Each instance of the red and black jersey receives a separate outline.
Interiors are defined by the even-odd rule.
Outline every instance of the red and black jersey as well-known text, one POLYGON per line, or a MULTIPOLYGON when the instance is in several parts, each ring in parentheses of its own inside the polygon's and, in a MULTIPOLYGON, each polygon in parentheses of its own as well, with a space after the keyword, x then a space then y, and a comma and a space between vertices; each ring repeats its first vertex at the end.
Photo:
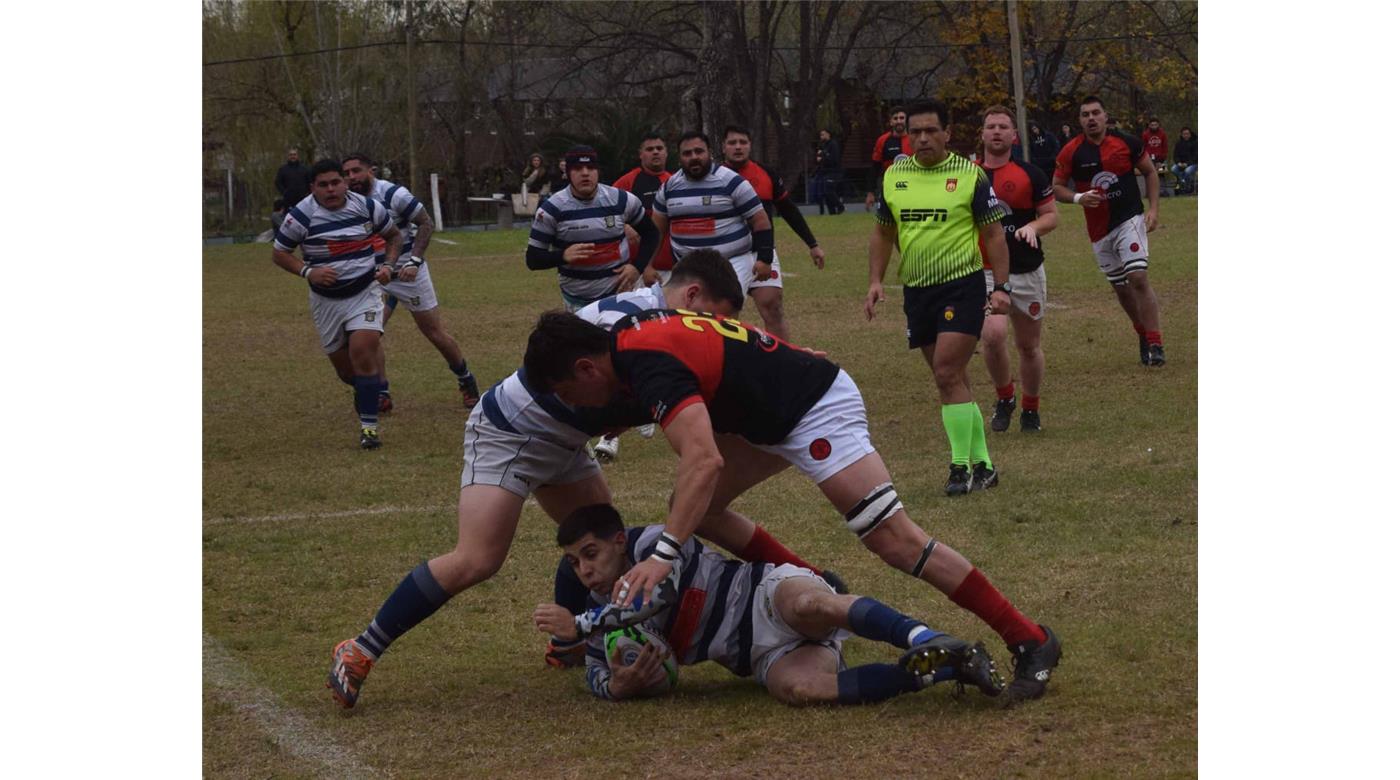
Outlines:
POLYGON ((625 316, 614 325, 611 357, 615 372, 635 401, 647 407, 655 421, 666 427, 679 411, 697 402, 706 405, 715 432, 739 434, 754 444, 775 444, 783 441, 831 386, 840 369, 835 365, 736 320, 682 310, 651 310, 625 316))
MULTIPOLYGON (((1011 273, 1026 273, 1036 270, 1044 261, 1043 247, 1033 247, 1014 236, 1015 231, 1035 220, 1037 207, 1054 200, 1053 188, 1049 179, 1039 167, 1012 158, 1008 163, 992 169, 979 160, 978 165, 985 169, 991 177, 993 191, 1010 213, 1001 220, 1009 251, 1011 273)), ((986 254, 983 250, 984 268, 990 267, 985 260, 986 254)))
POLYGON ((910 135, 897 136, 891 131, 883 134, 877 139, 871 156, 872 162, 880 163, 880 171, 886 169, 891 165, 901 156, 913 156, 914 152, 910 135))
POLYGON ((791 201, 787 187, 781 175, 773 169, 751 158, 738 168, 729 167, 750 183, 760 199, 771 221, 774 217, 775 209, 809 247, 817 246, 817 241, 797 206, 791 201))
MULTIPOLYGON (((628 191, 639 197, 649 216, 652 210, 655 195, 673 173, 664 170, 658 174, 650 173, 639 166, 626 173, 614 182, 613 186, 621 190, 628 191)), ((656 270, 670 270, 675 266, 668 236, 662 236, 650 264, 656 270)))
POLYGON ((1147 153, 1154 163, 1158 163, 1166 161, 1168 154, 1168 138, 1166 132, 1160 128, 1156 131, 1144 130, 1141 136, 1141 140, 1147 153))
POLYGON ((1106 206, 1084 209, 1090 241, 1098 241, 1119 225, 1142 213, 1141 195, 1137 185, 1135 165, 1144 158, 1144 148, 1140 139, 1109 130, 1099 144, 1094 144, 1083 134, 1076 136, 1063 147, 1056 159, 1055 175, 1073 183, 1076 192, 1099 191, 1107 200, 1106 206))

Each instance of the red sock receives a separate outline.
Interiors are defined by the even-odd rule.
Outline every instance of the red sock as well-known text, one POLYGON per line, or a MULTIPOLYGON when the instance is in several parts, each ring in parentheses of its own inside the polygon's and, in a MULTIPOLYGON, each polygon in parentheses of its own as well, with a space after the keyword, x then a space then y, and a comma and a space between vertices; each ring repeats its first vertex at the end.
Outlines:
POLYGON ((1140 336, 1145 336, 1146 332, 1144 328, 1140 325, 1136 323, 1133 323, 1134 331, 1140 336))
POLYGON ((1036 396, 1026 395, 1022 400, 1022 406, 1025 411, 1038 411, 1040 397, 1036 396))
POLYGON ((1011 604, 975 567, 949 597, 957 605, 975 614, 986 623, 1009 645, 1015 645, 1025 641, 1043 642, 1047 637, 1039 626, 1030 621, 1011 604))
POLYGON ((997 396, 999 400, 1007 400, 1013 398, 1015 394, 1014 380, 1003 387, 997 387, 996 390, 997 396))
POLYGON ((788 563, 811 570, 820 575, 822 570, 799 557, 766 531, 763 527, 755 525, 755 530, 751 539, 739 554, 740 558, 748 562, 758 562, 778 564, 788 563))
POLYGON ((1145 334, 1146 339, 1149 345, 1155 345, 1160 346, 1162 343, 1162 336, 1160 331, 1146 331, 1145 334))

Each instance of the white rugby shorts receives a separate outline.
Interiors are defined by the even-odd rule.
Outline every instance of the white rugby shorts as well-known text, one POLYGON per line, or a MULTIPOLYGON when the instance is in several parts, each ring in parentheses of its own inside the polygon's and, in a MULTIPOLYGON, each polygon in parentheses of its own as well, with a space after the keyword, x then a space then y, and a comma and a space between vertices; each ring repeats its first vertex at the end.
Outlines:
POLYGON ((1101 239, 1092 243, 1094 253, 1100 269, 1112 285, 1125 285, 1128 273, 1148 270, 1148 242, 1144 216, 1139 214, 1119 225, 1101 239))
POLYGON ((602 473, 600 468, 584 447, 570 448, 543 438, 502 430, 491 423, 484 414, 485 403, 478 403, 471 413, 465 427, 464 446, 464 465, 460 487, 476 484, 499 486, 523 498, 540 486, 571 484, 602 473))
POLYGON ((769 671, 778 660, 800 647, 809 644, 824 647, 836 657, 838 670, 844 668, 844 661, 841 654, 843 641, 850 633, 834 627, 824 639, 814 640, 806 637, 787 625, 773 602, 779 584, 789 578, 803 578, 813 581, 832 593, 836 593, 827 582, 808 569, 782 563, 763 577, 753 595, 753 636, 750 654, 751 664, 757 683, 764 685, 769 671))
POLYGON ((768 280, 760 281, 754 281, 754 265, 758 259, 755 252, 751 251, 743 254, 728 258, 738 277, 745 296, 754 288, 773 287, 779 289, 783 288, 781 266, 775 250, 771 267, 774 273, 768 280))
POLYGON ((323 351, 328 355, 348 345, 348 332, 356 330, 372 330, 383 333, 382 312, 382 289, 378 282, 371 282, 369 286, 356 295, 345 298, 329 298, 309 290, 309 305, 312 318, 320 337, 323 351))
POLYGON ((861 393, 847 372, 842 369, 826 392, 804 416, 784 441, 774 445, 749 444, 757 449, 782 457, 815 483, 819 484, 875 450, 869 439, 866 411, 861 393))
POLYGON ((423 312, 438 307, 438 301, 426 262, 418 268, 417 274, 412 283, 394 280, 383 287, 385 294, 394 296, 402 306, 411 312, 423 312))
MULTIPOLYGON (((1047 293, 1046 276, 1043 263, 1033 271, 1026 273, 1013 273, 1009 275, 1008 282, 1011 287, 1011 305, 1034 321, 1043 317, 1047 293)), ((992 269, 984 269, 986 289, 990 296, 994 283, 992 269)))

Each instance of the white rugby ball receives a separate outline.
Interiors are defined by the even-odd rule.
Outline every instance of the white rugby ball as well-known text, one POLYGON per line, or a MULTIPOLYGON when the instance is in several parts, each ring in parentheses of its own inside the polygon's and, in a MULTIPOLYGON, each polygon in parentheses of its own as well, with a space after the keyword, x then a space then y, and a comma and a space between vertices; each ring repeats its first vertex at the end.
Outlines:
POLYGON ((604 639, 605 651, 611 671, 615 672, 617 667, 613 665, 614 651, 621 648, 621 664, 625 666, 633 664, 647 644, 655 645, 663 654, 662 666, 666 676, 658 683, 642 692, 641 696, 657 696, 667 694, 676 687, 678 680, 678 666, 670 647, 664 638, 644 626, 638 625, 615 630, 606 634, 604 639))

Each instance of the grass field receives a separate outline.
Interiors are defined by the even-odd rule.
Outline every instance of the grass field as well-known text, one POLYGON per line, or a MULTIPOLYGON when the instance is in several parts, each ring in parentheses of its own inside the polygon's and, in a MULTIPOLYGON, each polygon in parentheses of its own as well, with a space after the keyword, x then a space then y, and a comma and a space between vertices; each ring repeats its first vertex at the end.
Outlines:
MULTIPOLYGON (((464 413, 445 364, 402 312, 391 321, 386 345, 397 410, 382 424, 383 450, 358 451, 351 397, 320 353, 301 281, 273 267, 267 244, 204 249, 204 304, 204 772, 211 776, 575 777, 617 775, 682 777, 1089 776, 1182 776, 1195 774, 1197 715, 1197 256, 1195 199, 1167 199, 1152 244, 1151 276, 1162 305, 1168 365, 1163 371, 1139 366, 1135 335, 1093 262, 1079 209, 1061 206, 1061 227, 1047 238, 1051 303, 1045 325, 1046 372, 1041 435, 987 434, 1002 480, 995 491, 954 500, 941 495, 948 455, 929 369, 904 344, 898 289, 870 325, 862 316, 869 214, 809 218, 829 257, 826 271, 816 272, 788 226, 776 228, 795 342, 828 351, 856 379, 866 399, 873 437, 914 520, 965 554, 1029 616, 1055 627, 1066 654, 1046 699, 1006 712, 974 693, 957 700, 946 686, 867 707, 790 709, 714 664, 684 668, 674 697, 616 705, 593 700, 578 671, 547 670, 529 612, 550 597, 557 553, 548 516, 528 503, 509 559, 496 578, 459 596, 396 643, 374 670, 353 713, 335 708, 323 683, 333 644, 362 630, 387 594, 415 564, 453 547, 464 413)), ((533 318, 559 303, 555 275, 525 270, 525 231, 442 234, 456 245, 434 242, 430 260, 445 319, 485 387, 518 366, 533 318)), ((1007 671, 1011 660, 990 630, 928 587, 888 568, 862 548, 814 487, 789 470, 735 503, 806 558, 841 571, 852 587, 960 636, 985 640, 1007 671)), ((635 524, 662 521, 675 459, 664 441, 627 435, 619 463, 604 468, 621 512, 635 524)), ((894 660, 891 648, 856 638, 846 644, 849 663, 894 660)), ((979 356, 971 366, 975 396, 989 418, 994 396, 979 356)))

